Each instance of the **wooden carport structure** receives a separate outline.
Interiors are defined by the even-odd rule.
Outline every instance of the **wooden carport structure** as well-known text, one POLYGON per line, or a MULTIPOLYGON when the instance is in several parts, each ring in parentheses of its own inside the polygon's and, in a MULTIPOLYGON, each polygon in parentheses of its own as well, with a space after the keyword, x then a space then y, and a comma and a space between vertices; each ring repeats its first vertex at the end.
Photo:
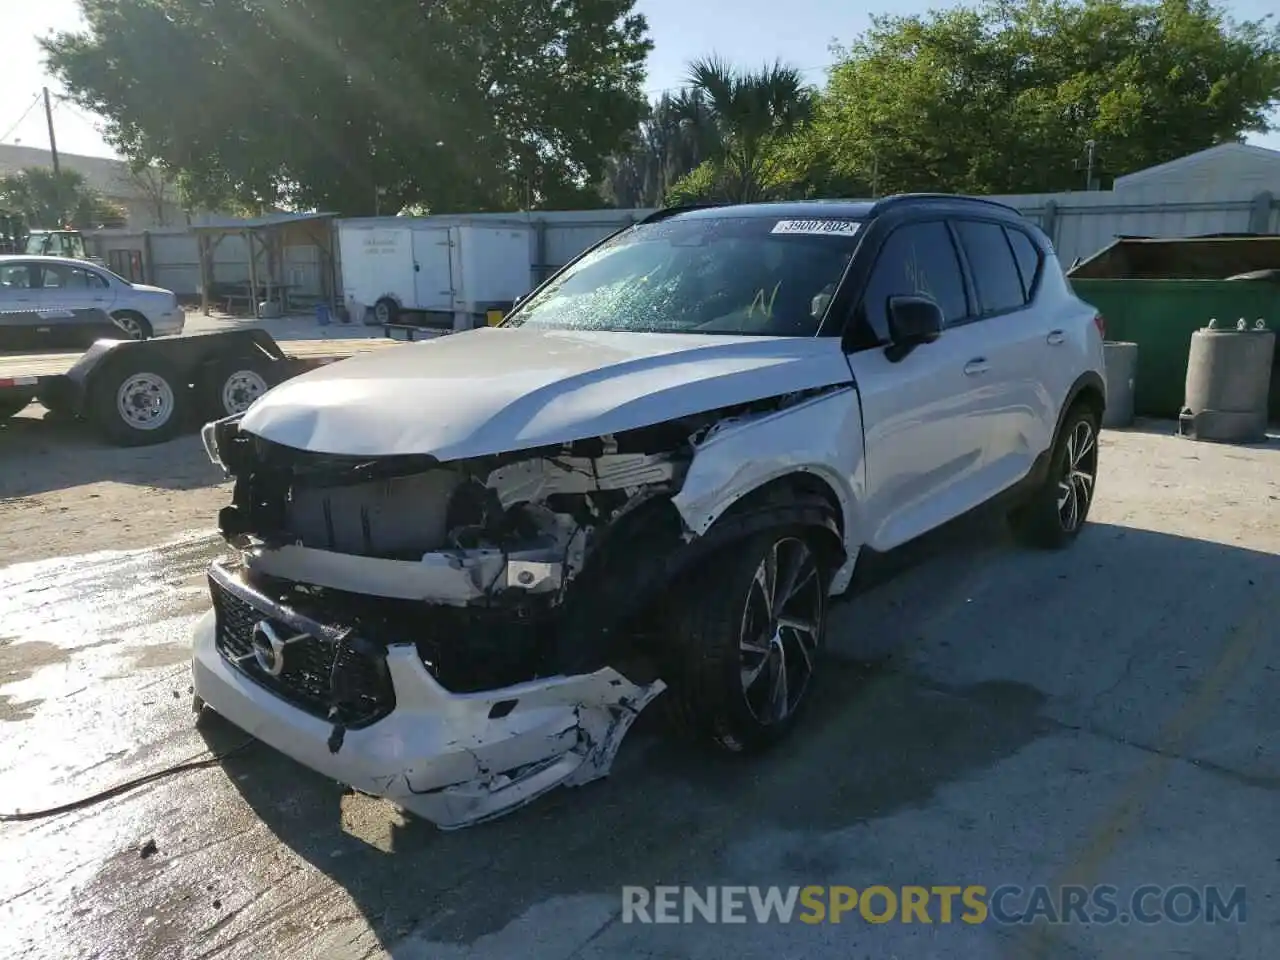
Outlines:
POLYGON ((211 290, 217 282, 214 254, 219 244, 228 236, 239 236, 244 240, 248 251, 248 295, 254 319, 260 316, 258 291, 265 287, 269 297, 272 290, 287 291, 288 285, 284 277, 285 252, 289 247, 310 246, 320 251, 320 287, 322 300, 333 301, 335 276, 333 213, 317 212, 313 213, 277 213, 250 219, 219 219, 190 227, 197 239, 200 274, 201 308, 204 315, 210 314, 211 290))

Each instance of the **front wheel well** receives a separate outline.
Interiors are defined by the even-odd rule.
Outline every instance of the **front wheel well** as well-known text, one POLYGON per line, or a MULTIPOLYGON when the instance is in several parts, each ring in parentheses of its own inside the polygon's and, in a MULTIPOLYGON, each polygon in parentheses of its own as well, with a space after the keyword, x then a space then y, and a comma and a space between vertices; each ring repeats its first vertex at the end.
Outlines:
POLYGON ((699 568, 718 563, 718 558, 761 531, 785 527, 802 528, 813 532, 812 543, 832 570, 839 568, 846 560, 840 504, 833 490, 818 475, 796 472, 769 481, 743 495, 727 508, 703 534, 690 539, 688 527, 670 499, 655 499, 619 521, 573 583, 561 612, 557 659, 563 672, 585 672, 608 660, 610 649, 601 637, 641 623, 699 568))
POLYGON ((829 513, 830 524, 815 524, 816 528, 826 531, 830 536, 821 538, 822 545, 831 550, 830 561, 843 556, 846 533, 844 511, 840 500, 829 483, 817 474, 805 471, 796 471, 772 479, 746 493, 725 510, 704 536, 714 537, 718 525, 735 517, 790 506, 807 506, 818 509, 820 513, 829 513))

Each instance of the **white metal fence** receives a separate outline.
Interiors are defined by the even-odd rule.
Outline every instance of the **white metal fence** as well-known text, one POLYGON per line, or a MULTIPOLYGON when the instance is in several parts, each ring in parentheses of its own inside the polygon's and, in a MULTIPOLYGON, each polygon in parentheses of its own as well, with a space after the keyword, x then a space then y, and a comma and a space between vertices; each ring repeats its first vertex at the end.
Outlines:
MULTIPOLYGON (((1152 200, 1134 192, 1097 192, 997 196, 989 198, 1009 204, 1047 230, 1065 267, 1096 252, 1120 236, 1176 237, 1220 233, 1280 233, 1280 205, 1269 192, 1247 199, 1152 200)), ((653 212, 646 209, 604 210, 454 215, 433 218, 443 225, 494 220, 529 222, 533 227, 530 244, 530 287, 599 240, 653 212)), ((140 276, 129 277, 173 290, 181 296, 197 296, 200 282, 195 236, 184 227, 143 231, 109 230, 89 233, 90 249, 117 270, 131 260, 140 276)), ((320 293, 322 260, 316 247, 287 248, 284 279, 304 293, 320 293)), ((217 279, 222 282, 248 279, 247 252, 242 238, 230 235, 218 247, 215 255, 217 279)))

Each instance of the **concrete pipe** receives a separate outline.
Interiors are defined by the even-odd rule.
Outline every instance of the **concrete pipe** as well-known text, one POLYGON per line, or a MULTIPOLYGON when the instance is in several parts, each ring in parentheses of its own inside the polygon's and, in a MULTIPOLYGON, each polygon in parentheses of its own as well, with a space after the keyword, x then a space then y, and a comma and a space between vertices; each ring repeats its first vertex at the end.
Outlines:
POLYGON ((1104 342, 1104 350, 1107 402, 1102 424, 1104 428, 1126 427, 1132 424, 1134 419, 1134 396, 1138 349, 1138 344, 1127 342, 1104 342))
POLYGON ((1260 442, 1266 439, 1268 400, 1276 335, 1260 320, 1251 328, 1242 319, 1235 328, 1218 328, 1215 323, 1192 334, 1186 378, 1184 407, 1179 418, 1179 433, 1192 439, 1241 443, 1260 442))

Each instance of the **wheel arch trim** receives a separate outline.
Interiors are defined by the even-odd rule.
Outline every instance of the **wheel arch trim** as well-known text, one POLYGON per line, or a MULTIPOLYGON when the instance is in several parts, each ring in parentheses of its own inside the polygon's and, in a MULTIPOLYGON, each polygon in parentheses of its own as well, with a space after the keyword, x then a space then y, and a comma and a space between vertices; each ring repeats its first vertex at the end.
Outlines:
POLYGON ((1058 413, 1053 438, 1055 444, 1067 415, 1080 397, 1088 392, 1095 392, 1100 400, 1100 414, 1105 412, 1107 396, 1105 380, 1097 371, 1089 370, 1080 375, 1073 383, 1058 413))

